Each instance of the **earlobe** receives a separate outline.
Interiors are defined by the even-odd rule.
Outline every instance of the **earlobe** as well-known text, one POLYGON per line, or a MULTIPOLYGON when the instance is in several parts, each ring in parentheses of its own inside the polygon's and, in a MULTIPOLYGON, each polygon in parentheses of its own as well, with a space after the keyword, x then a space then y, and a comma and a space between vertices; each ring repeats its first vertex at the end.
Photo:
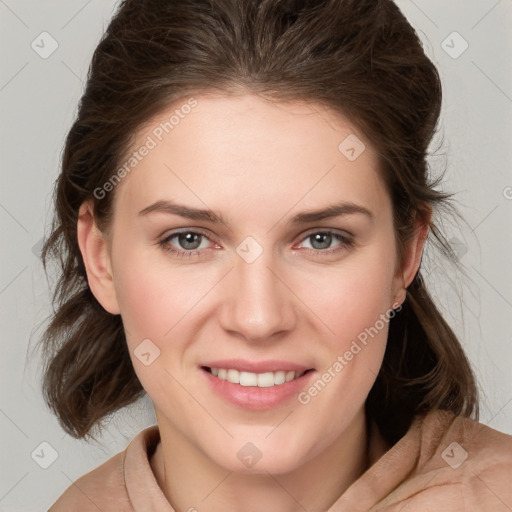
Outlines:
POLYGON ((94 219, 92 204, 87 200, 80 207, 77 225, 77 239, 84 263, 90 289, 98 301, 104 308, 108 312, 115 315, 120 313, 115 291, 109 251, 106 238, 98 228, 94 219))

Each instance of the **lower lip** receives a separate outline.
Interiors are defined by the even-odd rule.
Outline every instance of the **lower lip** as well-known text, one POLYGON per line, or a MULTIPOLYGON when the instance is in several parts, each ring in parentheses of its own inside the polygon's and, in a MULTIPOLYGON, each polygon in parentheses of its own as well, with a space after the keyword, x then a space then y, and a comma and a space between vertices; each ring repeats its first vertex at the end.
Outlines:
POLYGON ((306 386, 315 371, 309 371, 300 377, 288 382, 270 387, 242 386, 214 376, 207 370, 201 367, 201 371, 205 376, 213 391, 232 404, 246 409, 255 410, 262 410, 274 408, 288 401, 293 397, 297 397, 301 390, 306 386))

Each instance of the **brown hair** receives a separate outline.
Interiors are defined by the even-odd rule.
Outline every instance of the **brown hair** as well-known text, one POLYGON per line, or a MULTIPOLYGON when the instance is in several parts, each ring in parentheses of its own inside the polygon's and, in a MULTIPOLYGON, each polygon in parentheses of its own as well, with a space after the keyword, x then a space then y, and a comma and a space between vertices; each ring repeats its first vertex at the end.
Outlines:
MULTIPOLYGON (((263 95, 276 101, 301 100, 323 105, 346 116, 370 140, 380 159, 380 169, 392 198, 398 255, 412 233, 415 218, 429 223, 428 209, 448 204, 449 196, 436 190, 437 183, 430 178, 427 157, 440 112, 442 92, 438 72, 423 50, 417 35, 392 0, 123 0, 93 56, 77 117, 67 137, 55 191, 56 217, 43 250, 43 261, 54 258, 60 267, 54 294, 55 312, 42 338, 45 364, 43 396, 67 433, 77 438, 91 436, 92 426, 100 427, 104 418, 141 397, 145 393, 134 371, 126 343, 121 317, 106 312, 91 293, 77 240, 78 207, 91 198, 99 228, 108 229, 115 190, 99 200, 93 192, 112 177, 128 150, 134 133, 160 111, 188 95, 211 91, 228 95, 238 90, 263 95)), ((367 415, 375 420, 389 442, 394 443, 404 434, 415 415, 439 408, 464 416, 478 415, 477 390, 470 366, 457 338, 431 300, 419 271, 409 288, 402 310, 392 319, 383 365, 366 400, 367 415)), ((428 236, 450 257, 449 247, 433 222, 428 236)))

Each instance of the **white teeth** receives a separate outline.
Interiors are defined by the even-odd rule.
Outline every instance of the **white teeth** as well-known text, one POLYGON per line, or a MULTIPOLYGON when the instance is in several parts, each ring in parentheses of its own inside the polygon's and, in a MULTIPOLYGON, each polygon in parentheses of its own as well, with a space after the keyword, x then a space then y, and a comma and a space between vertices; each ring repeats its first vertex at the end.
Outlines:
POLYGON ((274 384, 276 385, 283 384, 285 381, 285 376, 286 372, 284 371, 279 371, 274 373, 274 384))
POLYGON ((240 373, 238 370, 232 369, 228 369, 227 372, 226 380, 233 383, 238 383, 240 380, 240 373))
POLYGON ((275 377, 273 372, 268 372, 266 373, 258 374, 257 377, 257 383, 258 387, 270 387, 275 385, 275 377))
POLYGON ((242 371, 240 374, 239 379, 236 381, 230 381, 235 384, 239 384, 243 386, 257 386, 257 383, 258 375, 254 373, 251 373, 242 371))
POLYGON ((226 380, 231 383, 243 386, 271 387, 275 385, 280 385, 300 377, 306 372, 303 371, 298 372, 292 371, 287 371, 267 372, 258 374, 256 373, 241 371, 234 369, 210 368, 210 373, 222 380, 226 380))

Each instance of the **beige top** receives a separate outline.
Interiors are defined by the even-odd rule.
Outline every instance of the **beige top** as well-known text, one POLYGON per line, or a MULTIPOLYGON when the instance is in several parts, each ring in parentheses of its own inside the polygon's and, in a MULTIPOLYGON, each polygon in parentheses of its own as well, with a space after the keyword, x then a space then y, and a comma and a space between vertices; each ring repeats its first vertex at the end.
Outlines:
MULTIPOLYGON (((512 512, 512 437, 470 419, 459 417, 445 411, 434 411, 423 417, 417 417, 406 434, 390 449, 379 434, 373 428, 369 441, 371 466, 338 499, 328 512, 397 511, 407 512, 450 511, 512 512)), ((150 459, 160 439, 158 426, 154 425, 139 432, 124 451, 119 453, 97 468, 75 481, 50 508, 48 512, 174 512, 157 482, 150 466, 150 459)))

